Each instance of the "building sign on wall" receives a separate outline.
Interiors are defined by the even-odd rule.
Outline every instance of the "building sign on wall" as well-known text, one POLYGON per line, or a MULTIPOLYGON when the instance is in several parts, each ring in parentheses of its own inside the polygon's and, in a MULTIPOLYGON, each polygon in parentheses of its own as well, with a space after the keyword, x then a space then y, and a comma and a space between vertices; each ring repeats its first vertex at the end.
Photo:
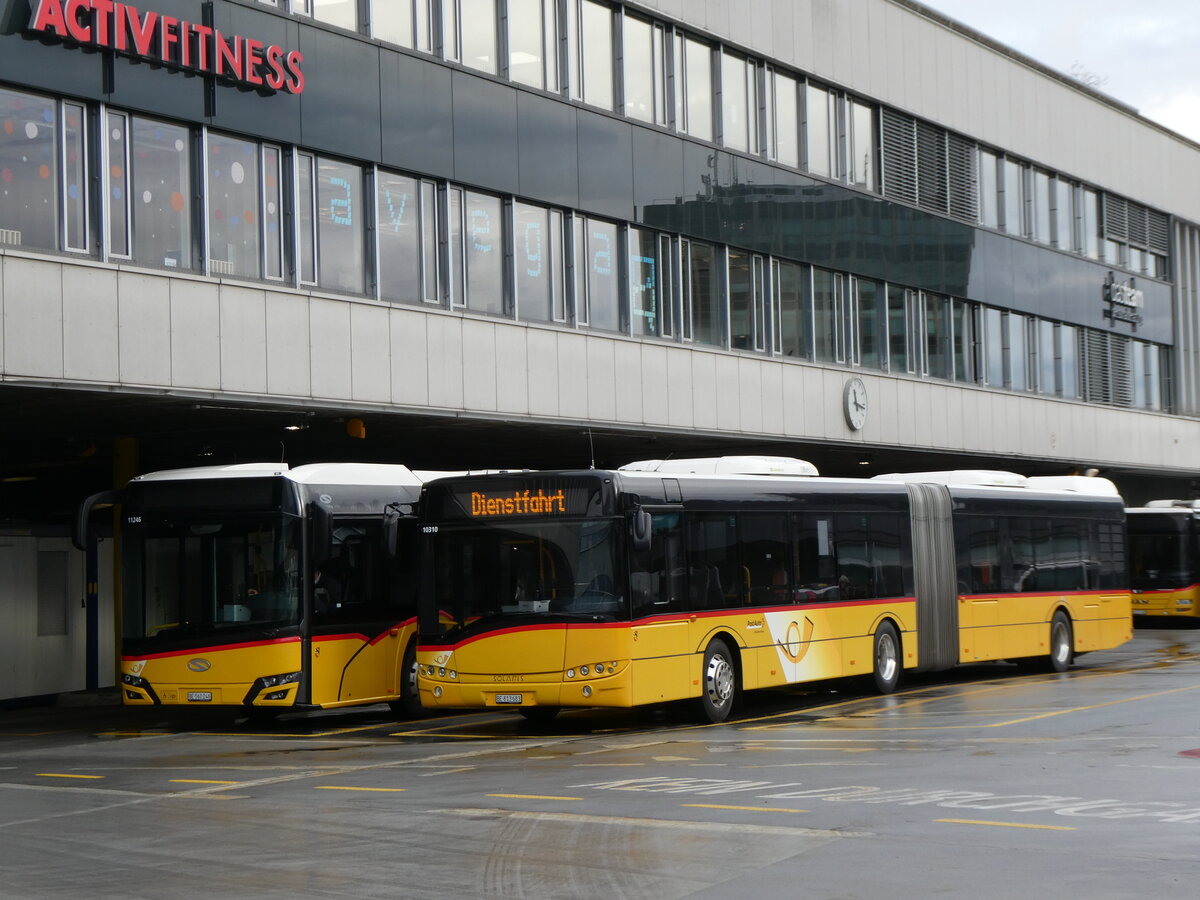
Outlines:
POLYGON ((1132 325, 1134 332, 1145 319, 1140 311, 1145 307, 1144 292, 1136 287, 1136 279, 1132 277, 1125 281, 1117 282, 1111 271, 1103 284, 1103 299, 1109 305, 1103 314, 1114 323, 1123 322, 1132 325))
POLYGON ((66 42, 115 51, 152 62, 207 75, 256 89, 283 90, 293 94, 303 93, 305 81, 301 66, 304 58, 300 52, 239 35, 225 35, 215 28, 152 11, 141 11, 132 5, 111 0, 35 0, 28 30, 66 42))

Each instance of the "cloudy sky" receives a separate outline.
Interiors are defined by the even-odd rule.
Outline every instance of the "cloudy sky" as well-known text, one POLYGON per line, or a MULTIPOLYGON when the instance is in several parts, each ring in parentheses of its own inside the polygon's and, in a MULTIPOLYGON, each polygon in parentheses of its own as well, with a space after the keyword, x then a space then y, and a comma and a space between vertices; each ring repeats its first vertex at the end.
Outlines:
POLYGON ((1095 86, 1150 118, 1196 141, 1200 141, 1200 4, 1193 0, 996 0, 921 0, 923 3, 1055 69, 1071 75, 1074 68, 1102 81, 1095 86))

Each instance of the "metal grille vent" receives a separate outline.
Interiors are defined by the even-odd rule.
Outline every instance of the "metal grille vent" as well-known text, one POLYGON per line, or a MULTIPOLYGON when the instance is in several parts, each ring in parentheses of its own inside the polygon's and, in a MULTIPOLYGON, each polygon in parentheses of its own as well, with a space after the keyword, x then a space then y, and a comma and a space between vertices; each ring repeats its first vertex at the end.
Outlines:
POLYGON ((1103 229, 1103 235, 1107 238, 1115 240, 1124 241, 1128 239, 1128 206, 1124 198, 1118 197, 1105 193, 1103 197, 1103 210, 1104 214, 1103 229))
POLYGON ((952 216, 974 223, 979 218, 978 201, 978 155, 975 143, 952 133, 947 135, 948 165, 949 211, 952 216))
POLYGON ((1111 374, 1109 362, 1108 334, 1088 328, 1084 336, 1085 347, 1084 384, 1085 399, 1090 402, 1108 404, 1112 403, 1112 393, 1110 379, 1111 374))
POLYGON ((915 119, 885 107, 882 110, 883 194, 889 198, 913 204, 917 204, 917 144, 915 119))
POLYGON ((946 135, 943 130, 921 121, 917 126, 918 171, 918 202, 921 207, 940 213, 947 213, 947 166, 946 135))
POLYGON ((1127 205, 1128 211, 1128 242, 1141 246, 1147 246, 1148 227, 1147 218, 1148 210, 1144 206, 1129 201, 1127 205))
POLYGON ((1147 240, 1149 249, 1158 254, 1167 255, 1169 251, 1169 220, 1166 214, 1153 210, 1147 210, 1147 240))

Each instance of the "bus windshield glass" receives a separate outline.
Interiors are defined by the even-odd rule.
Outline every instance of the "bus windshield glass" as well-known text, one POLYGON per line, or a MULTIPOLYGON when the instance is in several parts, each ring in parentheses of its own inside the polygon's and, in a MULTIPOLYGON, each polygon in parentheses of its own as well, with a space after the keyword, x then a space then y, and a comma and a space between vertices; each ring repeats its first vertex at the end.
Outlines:
POLYGON ((126 638, 146 638, 162 633, 180 634, 298 624, 300 616, 300 520, 277 513, 226 518, 162 515, 146 521, 128 548, 123 624, 126 638))
POLYGON ((449 628, 458 637, 462 632, 488 629, 534 618, 584 617, 590 620, 612 620, 629 617, 619 571, 620 520, 589 519, 572 521, 490 523, 486 526, 444 527, 432 536, 435 560, 432 595, 424 606, 423 633, 432 634, 449 628))
POLYGON ((1187 523, 1168 519, 1162 522, 1154 521, 1148 516, 1131 516, 1129 526, 1129 543, 1131 587, 1136 590, 1175 589, 1190 586, 1198 579, 1190 559, 1187 523))

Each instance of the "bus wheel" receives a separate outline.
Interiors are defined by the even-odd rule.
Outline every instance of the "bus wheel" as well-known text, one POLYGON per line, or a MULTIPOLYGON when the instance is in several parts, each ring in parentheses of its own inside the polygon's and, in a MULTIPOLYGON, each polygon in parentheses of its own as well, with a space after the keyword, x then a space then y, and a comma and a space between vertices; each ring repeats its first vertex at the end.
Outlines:
POLYGON ((560 711, 560 707, 554 706, 528 706, 518 708, 519 713, 527 720, 534 723, 545 723, 554 719, 560 711))
POLYGON ((874 635, 873 674, 875 687, 882 694, 892 693, 899 685, 902 670, 899 638, 894 626, 889 622, 883 622, 874 635))
POLYGON ((736 695, 737 672, 733 658, 725 642, 720 639, 713 639, 705 650, 702 675, 702 691, 700 701, 703 714, 708 721, 715 724, 723 722, 730 716, 736 695))
POLYGON ((1071 664, 1073 657, 1073 642, 1071 621, 1067 614, 1060 610, 1053 617, 1050 628, 1050 640, 1049 667, 1052 672, 1065 672, 1071 664))
POLYGON ((415 718, 424 711, 420 699, 418 684, 418 670, 414 640, 409 643, 403 656, 400 675, 400 700, 390 702, 389 705, 394 713, 405 718, 415 718))

